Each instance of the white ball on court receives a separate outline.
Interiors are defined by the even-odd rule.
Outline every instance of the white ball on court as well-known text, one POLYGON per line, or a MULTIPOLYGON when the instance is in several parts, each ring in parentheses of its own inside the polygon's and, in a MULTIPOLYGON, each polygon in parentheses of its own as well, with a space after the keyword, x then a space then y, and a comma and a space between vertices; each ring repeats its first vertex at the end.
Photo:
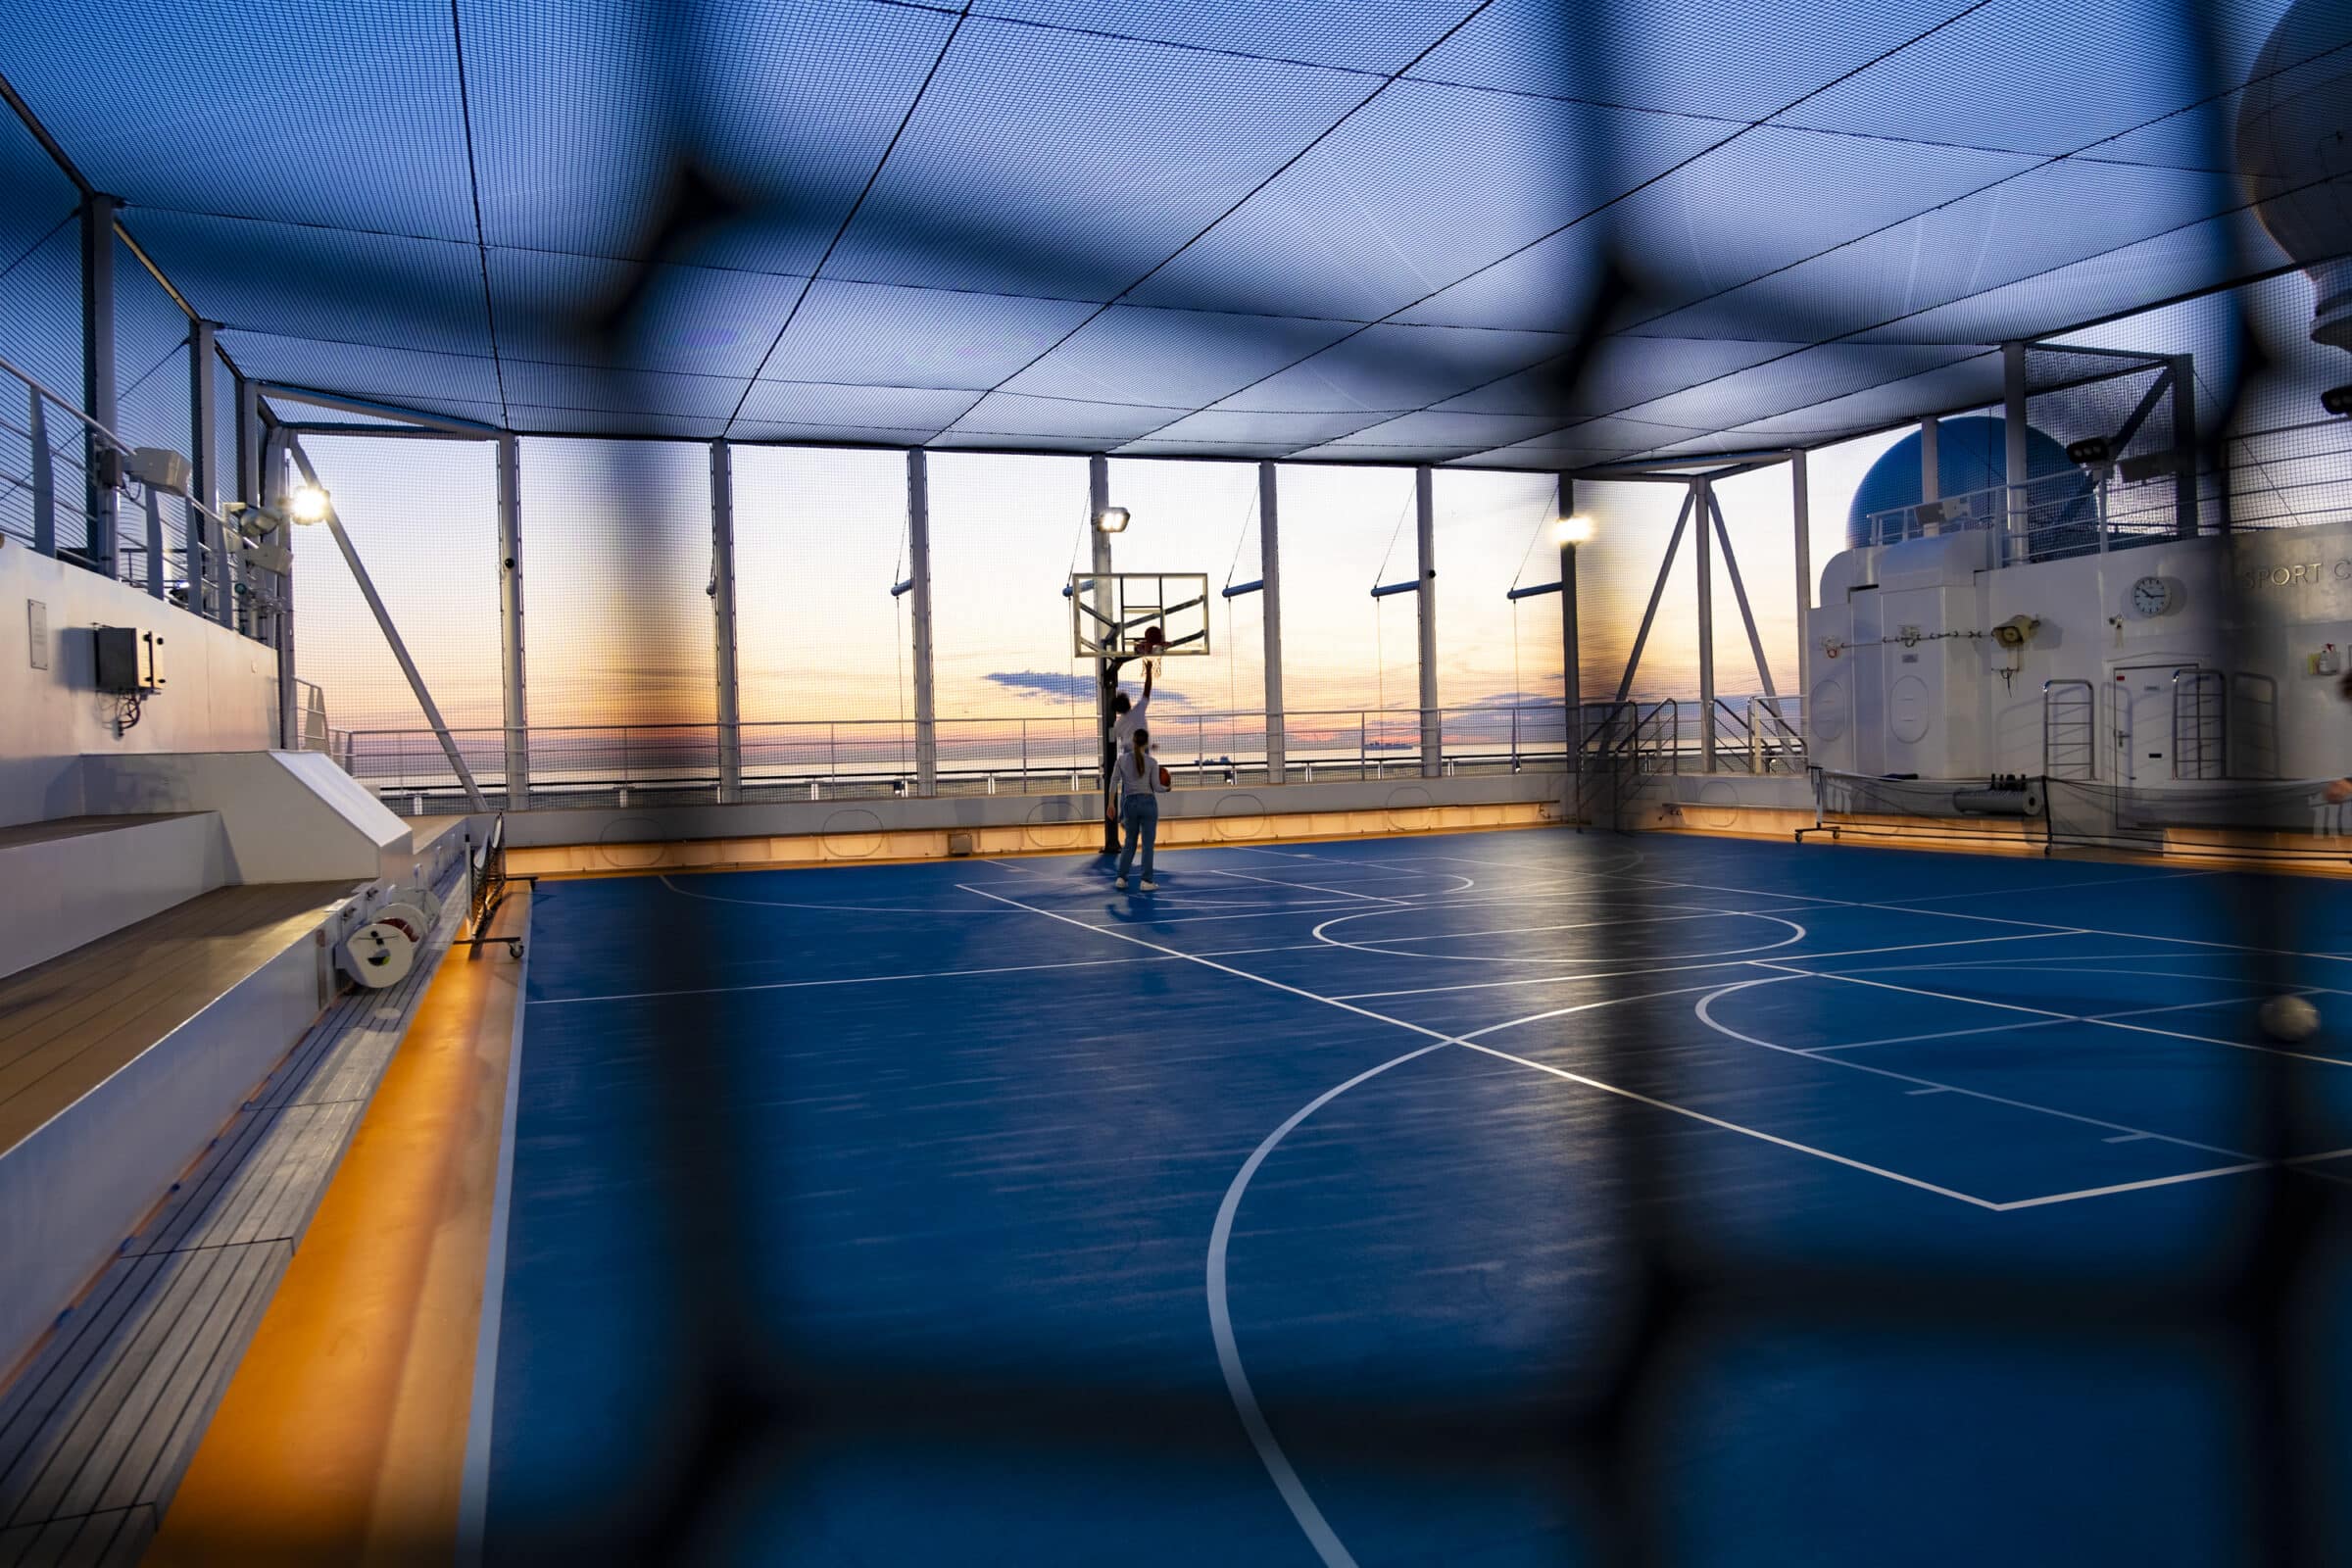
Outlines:
POLYGON ((2274 1040, 2292 1043, 2306 1040, 2318 1029, 2321 1019, 2317 1008, 2304 996, 2282 995, 2271 998, 2262 1004, 2257 1017, 2264 1033, 2274 1040))

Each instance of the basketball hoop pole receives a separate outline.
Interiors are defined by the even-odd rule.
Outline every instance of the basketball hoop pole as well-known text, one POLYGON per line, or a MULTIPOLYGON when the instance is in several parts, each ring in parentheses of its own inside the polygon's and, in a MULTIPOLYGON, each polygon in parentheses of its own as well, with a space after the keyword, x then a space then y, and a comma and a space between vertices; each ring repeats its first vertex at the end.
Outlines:
MULTIPOLYGON (((1110 535, 1095 523, 1110 506, 1106 457, 1096 455, 1089 459, 1088 527, 1092 538, 1093 596, 1099 626, 1111 618, 1114 611, 1111 579, 1112 556, 1110 535)), ((1112 792, 1113 769, 1111 701, 1115 691, 1116 667, 1109 657, 1097 657, 1097 716, 1099 770, 1102 804, 1103 855, 1116 856, 1118 849, 1118 830, 1112 792)))

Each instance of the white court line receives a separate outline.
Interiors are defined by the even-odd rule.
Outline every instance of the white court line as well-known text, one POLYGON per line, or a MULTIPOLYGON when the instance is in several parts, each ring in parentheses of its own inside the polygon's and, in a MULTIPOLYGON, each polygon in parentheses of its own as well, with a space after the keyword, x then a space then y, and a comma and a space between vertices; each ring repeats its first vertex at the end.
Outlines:
MULTIPOLYGON (((1632 917, 1558 924, 1446 932, 1415 936, 1382 937, 1383 944, 1397 944, 1442 941, 1493 935, 1529 934, 1677 922, 1712 918, 1735 918, 1739 916, 1711 910, 1703 910, 1695 913, 1632 917)), ((1409 913, 1450 906, 1433 904, 1413 906, 1409 913)), ((1319 945, 1357 946, 1352 944, 1324 943, 1319 945)), ((1408 912, 1384 910, 1371 913, 1408 912)), ((1580 961, 1571 960, 1527 960, 1532 961, 1580 961)))
POLYGON ((1908 1044, 1968 1037, 1993 1033, 2010 1033, 2026 1029, 2054 1027, 2065 1020, 2049 1018, 2020 1023, 2007 1023, 1866 1040, 1806 1048, 1788 1048, 1812 1055, 1889 1045, 1908 1044))
MULTIPOLYGON (((1806 1056, 1830 1065, 1932 1087, 1971 1098, 2162 1142, 2247 1162, 2180 1176, 1997 1204, 2004 1211, 2013 1207, 2037 1206, 2074 1198, 2095 1197, 2150 1186, 2168 1185, 2180 1181, 2233 1174, 2246 1170, 2276 1166, 2292 1167, 2334 1158, 2352 1152, 2350 1149, 2270 1159, 2242 1151, 2168 1135, 2032 1102, 1948 1084, 1857 1061, 1821 1055, 1817 1051, 1804 1051, 1748 1036, 1714 1019, 1708 1009, 1715 997, 1703 998, 1694 1010, 1700 1021, 1721 1034, 1768 1050, 1806 1056)), ((1837 974, 1794 969, 1784 965, 1759 962, 1754 966, 1780 969, 1783 978, 1847 978, 1837 974)), ((2094 1018, 2060 1013, 2048 1015, 2046 1022, 2102 1022, 2094 1018)), ((2352 1178, 2313 1170, 2307 1174, 2338 1184, 2352 1185, 2352 1178)), ((1724 988, 1724 994, 1774 981, 1750 981, 1724 988)), ((1966 1001, 1960 998, 1940 998, 1940 994, 1922 991, 1914 994, 1943 1000, 1966 1001)), ((2140 1026, 2114 1024, 2116 1028, 2132 1029, 2140 1026)), ((1911 988, 1885 986, 1881 988, 1901 991, 1911 988)), ((1877 982, 1856 981, 1865 985, 1881 985, 1877 982)))
MULTIPOLYGON (((1644 1000, 1639 997, 1609 999, 1543 1011, 1456 1036, 1270 978, 1211 961, 1204 956, 1165 948, 1129 933, 1090 926, 1050 909, 1032 906, 978 888, 964 887, 976 895, 1184 959, 1217 971, 1448 1044, 1466 1046, 1599 1091, 1781 1147, 1985 1208, 1998 1208, 1996 1203, 1686 1107, 1598 1080, 1474 1045, 1477 1037, 1623 1001, 1644 1000)), ((1778 980, 1765 978, 1719 986, 1713 982, 1646 995, 1663 996, 1698 991, 1725 992, 1778 980)))
POLYGON ((757 983, 700 988, 529 1000, 527 1005, 544 1006, 796 989, 873 984, 1099 966, 1130 966, 1157 959, 1106 959, 1056 962, 779 982, 757 983))
MULTIPOLYGON (((1733 957, 1664 966, 1415 988, 1369 993, 1344 994, 1334 1000, 1356 1001, 1632 977, 1722 967, 1738 967, 1765 960, 1733 957)), ((1813 961, 1819 958, 1867 956, 2039 939, 2076 933, 2065 931, 2038 931, 2013 936, 1973 938, 1791 956, 1790 961, 1813 961)), ((1394 956, 1419 956, 1412 955, 1388 955, 1394 956)))
MULTIPOLYGON (((2352 962, 2352 956, 2327 953, 2252 947, 2242 944, 2091 927, 2070 926, 2062 928, 2073 934, 2097 935, 2116 939, 2191 946, 2231 952, 2352 962)), ((1806 908, 1839 907, 1872 909, 2046 930, 2057 929, 2051 923, 2003 918, 1949 910, 1917 909, 1903 903, 1822 900, 1810 902, 1806 908)), ((1804 898, 1782 891, 1773 892, 1678 881, 1658 881, 1655 885, 1667 888, 1729 892, 1768 898, 1804 898)), ((2022 897, 2038 890, 2000 890, 2012 897, 2022 897)), ((2179 877, 2215 875, 2210 872, 2177 873, 2179 877)), ((2150 878, 2145 880, 2168 880, 2174 878, 2150 878)))
MULTIPOLYGON (((1962 1096, 2017 1109, 2097 1127, 2113 1133, 2132 1133, 2204 1152, 2240 1160, 2257 1158, 2245 1152, 2153 1132, 2147 1129, 2093 1117, 1840 1057, 1830 1057, 1745 1034, 1713 1018, 1710 1008, 1717 996, 1788 979, 1811 977, 1807 971, 1788 971, 1777 977, 1740 982, 1700 1000, 1693 1012, 1702 1024, 1720 1034, 1751 1046, 1786 1054, 1801 1056, 1821 1064, 1962 1096)), ((1989 1207, 2002 1208, 2004 1204, 1988 1203, 1989 1207)))
MULTIPOLYGON (((1927 998, 2037 1015, 2053 1022, 2063 1021, 2174 1038, 2340 1067, 2352 1067, 2351 1060, 2215 1037, 2119 1021, 2133 1012, 2088 1015, 1969 997, 1866 979, 1856 972, 1797 970, 1775 960, 1750 960, 1754 965, 1927 998)), ((2224 1005, 2229 998, 2200 1005, 2224 1005)), ((2152 1012, 2172 1009, 2152 1008, 2143 1010, 2152 1012)), ((1903 972, 1893 969, 1877 972, 1903 972)))
POLYGON ((1643 998, 1616 998, 1540 1013, 1456 1036, 1361 1008, 1275 980, 1154 944, 1128 933, 1101 928, 978 888, 958 884, 964 891, 1190 961, 1211 969, 1430 1038, 1435 1043, 1371 1069, 1320 1097, 1261 1142, 1228 1190, 1212 1231, 1207 1275, 1212 1330, 1230 1395, 1271 1478, 1326 1564, 1353 1567, 1354 1561, 1321 1514, 1275 1439, 1242 1368, 1228 1311, 1224 1308, 1225 1259, 1234 1215, 1248 1180, 1288 1131, 1348 1088, 1446 1045, 1460 1046, 1668 1112, 1984 1208, 1996 1207, 1985 1200, 1624 1089, 1476 1044, 1473 1036, 1494 1033, 1541 1020, 1643 998))
MULTIPOLYGON (((1316 940, 1344 949, 1386 956, 1416 958, 1430 961, 1526 964, 1555 964, 1563 962, 1609 962, 1601 957, 1582 960, 1544 956, 1525 957, 1502 956, 1398 953, 1374 943, 1350 943, 1325 934, 1333 926, 1396 911, 1374 910, 1335 916, 1314 926, 1309 933, 1316 940)), ((1791 934, 1776 942, 1706 954, 1661 955, 1666 958, 1726 959, 1742 955, 1776 950, 1806 939, 1805 927, 1776 915, 1722 911, 1725 917, 1755 919, 1787 927, 1791 934)), ((1417 910, 1447 907, 1442 905, 1415 906, 1417 910)), ((1620 922, 1627 924, 1642 923, 1639 918, 1620 922)), ((1544 927, 1528 927, 1530 931, 1547 929, 1544 927)), ((1509 934, 1505 932, 1490 932, 1484 934, 1509 934)))
POLYGON ((1221 876, 1264 884, 1393 906, 1411 906, 1407 901, 1384 896, 1366 894, 1241 872, 1195 866, 1194 870, 1203 874, 1221 876))
POLYGON ((2055 1194, 2015 1200, 1998 1205, 2003 1212, 2043 1206, 2239 1174, 2266 1168, 2266 1162, 2258 1160, 2179 1174, 2055 1194))

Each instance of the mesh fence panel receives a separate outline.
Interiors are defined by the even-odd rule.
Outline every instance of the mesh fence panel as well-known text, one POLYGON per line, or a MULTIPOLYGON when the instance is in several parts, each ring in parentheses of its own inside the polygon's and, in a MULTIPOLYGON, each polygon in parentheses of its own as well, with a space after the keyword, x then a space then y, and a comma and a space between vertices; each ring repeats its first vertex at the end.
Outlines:
POLYGON ((747 793, 789 784, 813 772, 890 781, 913 776, 910 595, 893 595, 893 586, 907 577, 906 459, 897 453, 738 447, 733 452, 738 672, 747 793))
MULTIPOLYGON (((478 781, 504 780, 495 460, 489 444, 311 435, 302 444, 446 723, 463 734, 463 754, 478 781)), ((296 647, 301 677, 321 689, 339 757, 362 783, 383 788, 451 790, 458 782, 352 573, 325 525, 293 528, 296 647)))
MULTIPOLYGON (((188 318, 158 280, 125 245, 114 245, 117 322, 117 432, 132 447, 159 447, 188 458, 192 449, 188 318)), ((151 563, 145 491, 125 492, 118 514, 117 575, 143 586, 158 580, 170 591, 187 578, 186 536, 189 515, 184 498, 168 494, 156 498, 162 525, 162 559, 151 563)))
POLYGON ((1061 593, 1071 573, 1091 564, 1087 464, 1080 459, 935 453, 930 460, 936 703, 943 724, 938 745, 941 774, 973 777, 1026 767, 1096 773, 1095 674, 1071 657, 1069 601, 1061 593))
MULTIPOLYGON (((0 183, 11 195, 0 207, 0 353, 54 391, 78 403, 81 389, 78 192, 15 116, 0 114, 0 183)), ((29 541, 34 533, 29 393, 15 377, 0 377, 0 531, 29 541)), ((46 418, 55 489, 57 537, 62 544, 78 545, 86 535, 80 427, 51 408, 46 418)))

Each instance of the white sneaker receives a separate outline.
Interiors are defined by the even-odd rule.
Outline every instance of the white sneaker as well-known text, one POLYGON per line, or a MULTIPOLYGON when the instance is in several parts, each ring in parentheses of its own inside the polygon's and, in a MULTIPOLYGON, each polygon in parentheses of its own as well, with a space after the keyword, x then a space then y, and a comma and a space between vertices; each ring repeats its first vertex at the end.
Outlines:
POLYGON ((1141 891, 1149 893, 1156 891, 1156 882, 1146 878, 1140 885, 1141 891))
POLYGON ((1124 876, 1114 879, 1114 888, 1122 892, 1126 891, 1128 884, 1127 880, 1124 876))

